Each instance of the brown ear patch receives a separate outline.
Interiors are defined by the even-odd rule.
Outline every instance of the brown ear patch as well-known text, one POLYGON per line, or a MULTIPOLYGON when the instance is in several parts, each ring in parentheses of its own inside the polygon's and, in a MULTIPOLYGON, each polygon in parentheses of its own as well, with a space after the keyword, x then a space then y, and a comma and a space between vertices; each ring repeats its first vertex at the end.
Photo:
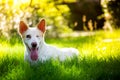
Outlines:
POLYGON ((44 34, 45 30, 45 19, 42 19, 39 23, 37 27, 40 31, 41 30, 44 34))
POLYGON ((23 34, 28 28, 26 24, 22 21, 20 21, 19 28, 20 35, 21 34, 23 34))

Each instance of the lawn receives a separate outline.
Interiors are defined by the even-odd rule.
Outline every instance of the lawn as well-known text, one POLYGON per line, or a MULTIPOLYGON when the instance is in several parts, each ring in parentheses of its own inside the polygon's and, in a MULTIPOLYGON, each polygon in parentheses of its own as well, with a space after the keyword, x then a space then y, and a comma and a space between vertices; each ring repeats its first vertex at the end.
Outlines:
POLYGON ((24 62, 24 47, 20 38, 15 38, 8 40, 2 39, 1 37, 0 42, 0 80, 120 80, 120 30, 116 30, 112 32, 106 31, 96 31, 94 35, 75 37, 74 38, 70 37, 65 38, 53 39, 46 39, 46 42, 50 44, 50 45, 54 45, 61 48, 62 47, 74 47, 78 49, 80 54, 78 57, 75 57, 71 60, 67 60, 63 62, 59 62, 58 60, 54 60, 52 59, 43 63, 39 62, 39 64, 37 65, 32 66, 30 65, 26 62, 24 62))

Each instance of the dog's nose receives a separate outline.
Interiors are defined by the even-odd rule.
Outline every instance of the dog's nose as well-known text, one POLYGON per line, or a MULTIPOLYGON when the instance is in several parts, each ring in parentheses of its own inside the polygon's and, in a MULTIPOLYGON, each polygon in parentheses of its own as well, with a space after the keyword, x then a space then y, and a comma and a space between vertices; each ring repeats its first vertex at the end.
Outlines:
POLYGON ((32 42, 32 44, 31 44, 34 49, 37 45, 37 43, 36 42, 32 42))

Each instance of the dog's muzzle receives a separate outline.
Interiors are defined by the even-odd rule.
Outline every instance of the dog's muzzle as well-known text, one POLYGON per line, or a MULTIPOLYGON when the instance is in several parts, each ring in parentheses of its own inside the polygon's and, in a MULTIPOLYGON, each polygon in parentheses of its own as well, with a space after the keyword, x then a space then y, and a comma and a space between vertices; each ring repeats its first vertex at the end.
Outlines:
POLYGON ((32 48, 36 48, 37 47, 37 43, 36 42, 32 42, 32 44, 31 42, 32 48))
POLYGON ((31 45, 31 49, 26 43, 26 45, 28 48, 30 52, 30 56, 31 60, 36 61, 38 58, 38 48, 40 47, 37 47, 37 43, 36 42, 32 42, 31 45))
POLYGON ((30 50, 30 58, 34 61, 36 61, 38 58, 38 52, 37 43, 36 42, 32 42, 31 44, 32 48, 30 50))

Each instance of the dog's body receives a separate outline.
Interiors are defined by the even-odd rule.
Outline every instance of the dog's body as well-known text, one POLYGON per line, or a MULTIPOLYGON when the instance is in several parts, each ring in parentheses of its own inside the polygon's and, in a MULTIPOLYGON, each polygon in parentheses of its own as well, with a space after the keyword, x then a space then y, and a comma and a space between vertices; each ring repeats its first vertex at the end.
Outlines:
POLYGON ((42 62, 50 59, 51 58, 56 59, 57 57, 60 61, 64 61, 66 58, 70 58, 74 56, 74 55, 77 56, 78 54, 78 50, 74 48, 65 48, 59 49, 53 46, 51 46, 45 43, 44 41, 45 25, 45 21, 43 18, 38 25, 37 27, 33 28, 28 28, 26 24, 22 21, 20 23, 19 29, 19 33, 21 34, 24 44, 26 48, 25 54, 24 56, 25 60, 26 60, 32 63, 39 61, 43 61, 42 62))

